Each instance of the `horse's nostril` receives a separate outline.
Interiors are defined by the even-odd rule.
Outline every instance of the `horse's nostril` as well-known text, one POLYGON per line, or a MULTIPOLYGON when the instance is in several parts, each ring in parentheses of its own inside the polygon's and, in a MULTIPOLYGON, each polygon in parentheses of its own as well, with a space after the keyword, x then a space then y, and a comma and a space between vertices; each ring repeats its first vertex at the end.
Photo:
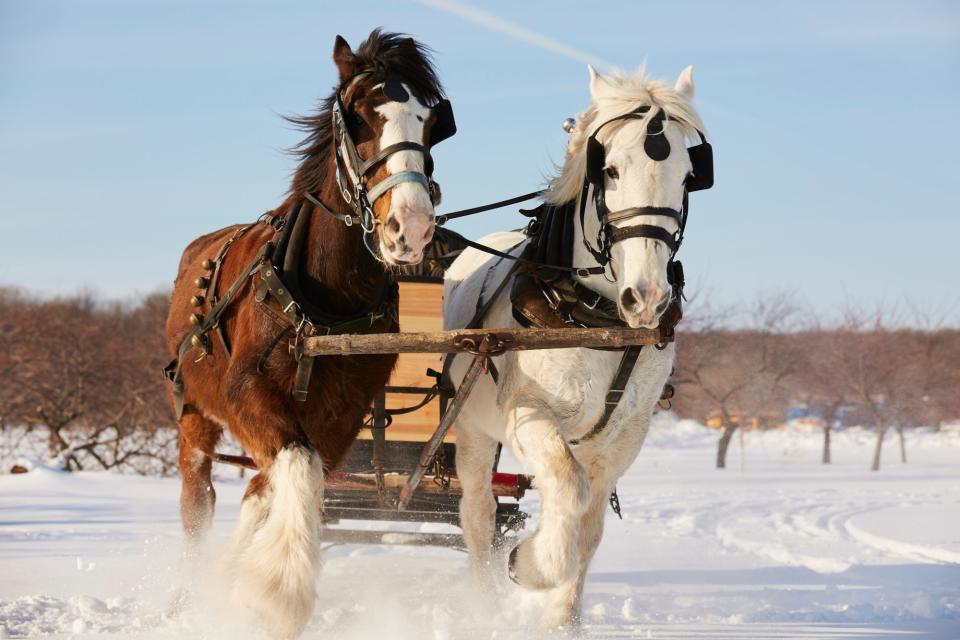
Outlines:
POLYGON ((620 301, 622 307, 628 309, 638 304, 640 300, 637 291, 632 287, 627 287, 621 292, 620 301))
MULTIPOLYGON (((386 229, 390 232, 395 234, 399 232, 400 228, 400 224, 396 217, 392 214, 390 214, 387 219, 386 224, 386 229)), ((401 239, 402 242, 402 236, 401 239)))

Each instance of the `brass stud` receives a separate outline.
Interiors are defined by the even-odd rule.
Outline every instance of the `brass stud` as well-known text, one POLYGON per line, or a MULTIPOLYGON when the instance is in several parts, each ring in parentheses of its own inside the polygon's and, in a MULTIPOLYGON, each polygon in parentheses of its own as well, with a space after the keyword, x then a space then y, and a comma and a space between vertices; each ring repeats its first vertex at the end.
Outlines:
POLYGON ((209 282, 209 278, 204 276, 196 278, 195 283, 196 287, 200 289, 204 289, 208 286, 209 282))
POLYGON ((210 259, 205 259, 202 263, 202 268, 208 271, 213 270, 214 266, 215 268, 215 263, 210 259))
POLYGON ((191 341, 192 346, 200 351, 200 355, 197 361, 202 359, 210 353, 208 343, 202 335, 197 334, 192 336, 191 341))
POLYGON ((203 304, 204 300, 203 296, 196 295, 190 298, 190 304, 195 307, 199 307, 203 304))
POLYGON ((190 325, 197 326, 202 322, 202 318, 200 315, 196 314, 191 314, 189 318, 190 325))

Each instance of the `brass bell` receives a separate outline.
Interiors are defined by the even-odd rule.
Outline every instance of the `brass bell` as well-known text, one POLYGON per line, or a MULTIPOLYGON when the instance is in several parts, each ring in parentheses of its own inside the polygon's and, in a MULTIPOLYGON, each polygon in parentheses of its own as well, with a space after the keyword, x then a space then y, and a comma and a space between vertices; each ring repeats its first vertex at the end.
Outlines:
POLYGON ((567 118, 563 120, 562 125, 563 130, 568 133, 572 133, 576 126, 576 120, 573 118, 567 118))
POLYGON ((202 268, 208 271, 213 270, 214 266, 215 268, 215 262, 210 259, 206 259, 201 263, 202 268))
POLYGON ((203 336, 198 334, 191 337, 191 345, 201 353, 195 361, 198 362, 206 357, 210 353, 210 349, 208 343, 203 336))
POLYGON ((202 317, 197 314, 191 314, 189 318, 190 325, 196 326, 200 325, 202 321, 202 317))
POLYGON ((190 298, 190 303, 192 306, 197 307, 201 306, 204 302, 203 296, 196 295, 190 298))
POLYGON ((196 287, 200 289, 204 289, 208 286, 209 282, 209 278, 204 276, 196 278, 195 283, 196 287))

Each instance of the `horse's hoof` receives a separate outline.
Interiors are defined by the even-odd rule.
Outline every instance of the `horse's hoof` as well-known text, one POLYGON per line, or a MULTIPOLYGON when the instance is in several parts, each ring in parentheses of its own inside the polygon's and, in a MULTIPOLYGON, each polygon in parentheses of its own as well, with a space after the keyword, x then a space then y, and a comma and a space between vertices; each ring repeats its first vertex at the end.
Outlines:
POLYGON ((567 580, 566 576, 550 576, 546 574, 538 567, 534 552, 534 536, 519 544, 510 552, 508 564, 508 574, 511 580, 520 586, 532 590, 547 590, 555 588, 567 580))

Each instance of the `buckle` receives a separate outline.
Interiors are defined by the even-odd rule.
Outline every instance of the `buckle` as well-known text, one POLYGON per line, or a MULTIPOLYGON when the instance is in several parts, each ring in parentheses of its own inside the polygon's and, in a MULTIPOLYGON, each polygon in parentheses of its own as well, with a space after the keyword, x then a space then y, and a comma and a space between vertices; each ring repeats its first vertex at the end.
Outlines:
POLYGON ((575 271, 575 275, 582 278, 585 278, 591 276, 589 268, 577 268, 575 271))

